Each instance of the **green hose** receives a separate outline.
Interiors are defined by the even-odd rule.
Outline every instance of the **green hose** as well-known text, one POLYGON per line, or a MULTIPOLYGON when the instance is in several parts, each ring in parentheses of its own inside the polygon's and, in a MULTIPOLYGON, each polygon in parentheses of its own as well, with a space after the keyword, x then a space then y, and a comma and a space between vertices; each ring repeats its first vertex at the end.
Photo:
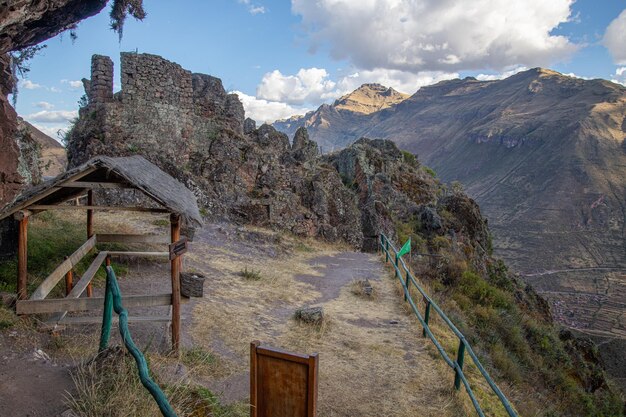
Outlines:
POLYGON ((145 358, 133 341, 128 328, 128 311, 123 307, 121 293, 112 267, 106 266, 107 277, 106 280, 106 291, 104 305, 104 310, 102 328, 100 342, 100 351, 106 349, 109 341, 113 309, 119 316, 119 323, 120 333, 127 349, 135 359, 141 382, 150 393, 155 400, 161 412, 164 417, 177 417, 163 392, 157 384, 151 379, 145 358))

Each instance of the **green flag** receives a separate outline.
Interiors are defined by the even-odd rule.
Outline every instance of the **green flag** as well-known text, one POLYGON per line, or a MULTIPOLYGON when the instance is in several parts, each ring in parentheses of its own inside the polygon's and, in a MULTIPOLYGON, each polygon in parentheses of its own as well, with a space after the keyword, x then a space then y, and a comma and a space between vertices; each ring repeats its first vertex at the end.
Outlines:
POLYGON ((409 238, 405 244, 402 247, 398 253, 398 257, 400 257, 410 252, 411 248, 411 241, 410 236, 409 238))

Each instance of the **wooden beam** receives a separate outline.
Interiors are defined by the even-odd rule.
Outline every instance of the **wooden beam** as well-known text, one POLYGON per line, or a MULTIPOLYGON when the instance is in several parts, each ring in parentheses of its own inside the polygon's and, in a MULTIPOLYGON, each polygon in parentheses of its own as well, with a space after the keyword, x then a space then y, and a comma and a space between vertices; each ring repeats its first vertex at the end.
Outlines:
POLYGON ((94 236, 89 239, 50 274, 33 293, 30 299, 33 300, 37 300, 44 299, 56 285, 65 275, 69 271, 95 246, 96 241, 96 237, 94 236))
MULTIPOLYGON (((16 310, 18 314, 42 314, 62 312, 87 311, 102 310, 105 298, 101 297, 86 298, 82 297, 80 298, 46 299, 42 300, 26 300, 18 301, 16 305, 16 310)), ((125 308, 164 306, 171 305, 171 294, 159 294, 155 295, 123 296, 123 304, 125 308)), ((101 321, 103 317, 97 317, 101 321)))
MULTIPOLYGON (((89 209, 88 211, 87 209, 87 238, 91 238, 94 234, 93 227, 93 209, 89 209)), ((87 196, 87 206, 93 206, 93 191, 89 189, 87 196)))
POLYGON ((169 259, 169 252, 156 252, 124 251, 108 251, 109 256, 132 257, 164 257, 169 259))
MULTIPOLYGON (((101 324, 103 318, 99 317, 88 317, 65 317, 57 322, 48 321, 48 324, 70 325, 93 324, 101 324)), ((143 322, 171 322, 171 316, 128 316, 128 322, 132 323, 143 322)), ((118 323, 120 318, 116 315, 112 319, 112 323, 118 323)))
MULTIPOLYGON (((171 323, 172 337, 172 350, 175 355, 179 355, 180 339, 180 264, 181 266, 180 258, 175 258, 171 260, 171 277, 172 299, 172 319, 171 323)), ((171 240, 172 243, 177 242, 180 238, 180 216, 176 214, 171 214, 170 218, 171 240)))
MULTIPOLYGON (((79 281, 74 286, 70 292, 65 299, 75 299, 79 298, 86 289, 87 289, 102 263, 104 262, 108 255, 106 251, 101 251, 96 257, 85 272, 79 281)), ((52 316, 50 320, 55 321, 60 321, 67 315, 67 311, 63 311, 52 316)), ((95 239, 95 235, 93 238, 95 239)))
POLYGON ((169 243, 169 237, 161 235, 128 234, 97 234, 97 242, 100 243, 163 243, 169 243))
POLYGON ((19 221, 18 238, 18 263, 17 286, 17 291, 18 299, 23 300, 28 299, 27 288, 27 269, 28 247, 27 241, 28 233, 28 225, 29 217, 25 216, 19 221))
POLYGON ((68 295, 67 298, 76 298, 80 297, 87 287, 108 255, 106 251, 101 251, 96 257, 89 267, 85 272, 81 278, 74 286, 72 290, 68 295))
MULTIPOLYGON (((38 201, 39 201, 62 188, 58 186, 54 186, 49 189, 44 191, 30 199, 22 203, 15 207, 10 211, 0 216, 0 220, 18 211, 29 207, 38 201)), ((67 181, 75 181, 93 172, 98 168, 94 167, 91 167, 87 169, 68 178, 67 181)))
MULTIPOLYGON (((65 275, 65 281, 66 297, 71 292, 73 285, 73 271, 71 268, 65 275)), ((67 257, 64 259, 68 259, 67 257)))
POLYGON ((123 183, 107 182, 89 182, 75 181, 73 182, 66 182, 61 184, 61 187, 70 188, 100 189, 112 189, 133 188, 137 188, 132 185, 123 183))
POLYGON ((168 209, 162 208, 130 207, 112 206, 106 206, 86 205, 82 206, 62 205, 31 205, 28 209, 37 210, 99 210, 122 211, 148 212, 155 213, 168 213, 172 212, 168 209))
MULTIPOLYGON (((93 224, 94 210, 87 210, 87 237, 88 239, 94 236, 94 228, 93 224)), ((94 206, 93 194, 93 190, 89 189, 87 196, 87 206, 94 206)), ((92 298, 93 294, 93 289, 90 281, 87 287, 87 296, 92 298)))
POLYGON ((31 216, 33 214, 31 211, 27 210, 20 210, 14 214, 14 219, 19 222, 26 218, 31 216))

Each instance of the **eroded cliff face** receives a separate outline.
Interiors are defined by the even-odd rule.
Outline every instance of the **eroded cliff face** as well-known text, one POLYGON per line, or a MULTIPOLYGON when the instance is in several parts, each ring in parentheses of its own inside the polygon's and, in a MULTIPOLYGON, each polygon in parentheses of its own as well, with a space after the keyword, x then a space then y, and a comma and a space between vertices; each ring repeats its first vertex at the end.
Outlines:
POLYGON ((36 155, 31 155, 36 149, 35 141, 20 133, 17 123, 17 114, 7 99, 13 88, 14 79, 11 69, 9 52, 37 44, 58 34, 84 19, 101 12, 108 0, 58 0, 36 1, 9 0, 2 3, 0 14, 0 150, 0 207, 11 201, 23 187, 37 181, 41 177, 36 155))

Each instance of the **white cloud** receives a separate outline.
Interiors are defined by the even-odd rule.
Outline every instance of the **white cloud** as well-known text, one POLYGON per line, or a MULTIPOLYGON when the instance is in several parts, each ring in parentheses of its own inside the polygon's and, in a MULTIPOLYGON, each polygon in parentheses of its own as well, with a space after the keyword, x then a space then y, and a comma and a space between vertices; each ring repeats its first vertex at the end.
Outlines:
POLYGON ((22 80, 19 82, 19 86, 26 89, 31 90, 42 88, 42 85, 35 83, 29 80, 22 80))
POLYGON ((248 6, 248 12, 253 15, 262 14, 264 14, 266 11, 265 7, 263 6, 252 4, 250 0, 238 0, 238 3, 248 6))
POLYGON ((58 93, 62 92, 62 90, 56 87, 51 87, 50 86, 49 91, 56 93, 58 93))
POLYGON ((48 110, 42 110, 42 111, 30 114, 24 117, 25 119, 32 123, 32 122, 49 123, 55 123, 68 122, 77 117, 79 112, 76 110, 67 111, 69 110, 58 110, 54 111, 48 110))
POLYGON ((625 86, 626 86, 626 67, 621 67, 616 69, 614 76, 611 80, 613 82, 621 84, 625 86))
POLYGON ((254 15, 259 14, 264 14, 266 11, 265 7, 261 6, 255 6, 251 5, 248 10, 250 14, 254 15))
POLYGON ((246 117, 250 117, 260 124, 266 122, 270 123, 276 120, 286 118, 298 114, 303 114, 310 110, 309 108, 293 107, 286 103, 266 100, 257 98, 238 91, 231 92, 237 94, 243 105, 246 113, 246 117))
POLYGON ((500 73, 492 74, 478 74, 475 78, 482 81, 489 81, 505 79, 522 71, 526 71, 528 68, 523 66, 519 66, 512 69, 504 71, 500 73))
POLYGON ((257 88, 256 97, 271 102, 279 102, 291 105, 316 107, 325 102, 329 102, 354 90, 365 83, 378 83, 388 87, 392 87, 398 91, 411 94, 417 91, 420 87, 433 84, 446 79, 458 78, 459 74, 454 72, 430 71, 425 71, 414 73, 408 71, 392 70, 378 68, 371 70, 352 70, 349 75, 341 77, 337 81, 333 81, 326 69, 314 68, 302 68, 294 75, 284 75, 278 70, 265 74, 257 88))
POLYGON ((522 1, 500 0, 377 0, 292 0, 292 11, 302 17, 303 27, 314 52, 318 47, 328 44, 332 56, 337 59, 347 59, 356 67, 366 69, 384 68, 415 72, 424 70, 451 72, 463 69, 467 70, 489 68, 500 71, 513 65, 546 66, 569 56, 579 48, 565 36, 550 35, 551 31, 569 19, 574 0, 528 0, 522 1))
POLYGON ((313 68, 303 69, 299 70, 296 75, 284 75, 278 70, 265 74, 257 88, 256 94, 258 98, 270 101, 284 102, 290 104, 301 105, 305 103, 314 104, 318 103, 329 98, 337 96, 336 83, 329 79, 329 75, 325 69, 313 68))
POLYGON ((458 78, 460 74, 438 71, 423 71, 416 73, 406 71, 390 70, 378 68, 373 70, 361 70, 340 79, 337 84, 340 95, 346 94, 354 90, 363 84, 368 83, 378 83, 388 87, 392 87, 396 90, 404 93, 411 94, 415 93, 418 89, 424 86, 435 84, 441 81, 458 78))
POLYGON ((603 43, 610 52, 613 57, 614 62, 619 65, 626 65, 626 9, 621 12, 619 16, 611 22, 607 28, 603 39, 603 43))
POLYGON ((70 80, 64 79, 60 81, 63 84, 68 84, 71 88, 72 89, 79 89, 83 87, 83 85, 82 81, 78 80, 70 80))
POLYGON ((416 74, 404 71, 380 69, 358 71, 354 70, 349 75, 341 77, 336 81, 331 80, 327 70, 318 68, 302 68, 294 75, 284 75, 278 70, 265 74, 257 88, 257 93, 255 97, 235 90, 243 104, 247 115, 260 123, 269 122, 299 114, 303 114, 310 110, 315 109, 325 102, 329 103, 343 95, 349 93, 365 83, 379 83, 405 93, 413 93, 423 86, 433 84, 446 79, 458 78, 458 73, 430 72, 420 72, 416 74))
POLYGON ((50 110, 55 106, 50 103, 43 101, 35 103, 35 106, 41 108, 45 110, 50 110))
POLYGON ((590 77, 582 76, 576 74, 572 72, 568 73, 564 73, 563 75, 575 78, 577 78, 585 80, 590 80, 594 78, 590 77))

